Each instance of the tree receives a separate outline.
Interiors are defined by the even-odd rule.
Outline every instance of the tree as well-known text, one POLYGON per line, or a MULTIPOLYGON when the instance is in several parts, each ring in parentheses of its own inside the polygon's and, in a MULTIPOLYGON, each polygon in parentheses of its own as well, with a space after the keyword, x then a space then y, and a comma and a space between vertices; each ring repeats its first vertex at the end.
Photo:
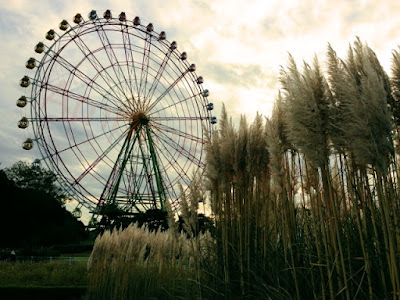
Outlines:
POLYGON ((58 202, 63 203, 71 198, 65 191, 59 186, 57 182, 57 175, 53 172, 49 170, 42 168, 38 162, 34 162, 32 165, 22 161, 18 161, 8 168, 5 168, 4 170, 8 178, 14 182, 18 187, 24 189, 29 188, 37 191, 41 191, 46 193, 55 198, 58 202))
POLYGON ((63 245, 78 242, 87 239, 88 235, 82 222, 78 221, 74 216, 63 207, 63 201, 67 199, 66 194, 62 192, 60 187, 57 186, 55 181, 56 177, 49 171, 43 169, 30 166, 26 163, 18 162, 10 168, 6 170, 0 170, 0 185, 3 195, 0 199, 1 210, 0 211, 0 247, 23 247, 26 249, 31 249, 35 247, 48 247, 56 245, 63 245), (13 180, 7 177, 10 176, 13 180))

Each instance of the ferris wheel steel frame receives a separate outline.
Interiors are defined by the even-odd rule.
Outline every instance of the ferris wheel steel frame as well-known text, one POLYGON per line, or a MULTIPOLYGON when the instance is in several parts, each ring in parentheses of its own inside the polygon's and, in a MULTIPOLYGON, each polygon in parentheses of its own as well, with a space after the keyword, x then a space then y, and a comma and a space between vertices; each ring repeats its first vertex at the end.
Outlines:
POLYGON ((203 78, 195 74, 195 66, 187 61, 185 52, 178 52, 176 42, 167 42, 164 32, 156 33, 151 25, 136 25, 130 20, 121 21, 117 18, 95 18, 70 27, 49 46, 39 64, 32 82, 31 97, 31 117, 27 119, 32 123, 36 141, 47 165, 61 177, 61 185, 73 193, 81 205, 95 211, 107 204, 117 204, 127 215, 152 208, 165 209, 165 201, 171 201, 175 208, 179 197, 176 187, 179 182, 187 186, 190 182, 190 172, 198 167, 204 167, 204 146, 206 137, 211 135, 215 117, 211 117, 212 103, 208 102, 208 91, 202 88, 203 78), (89 176, 96 183, 97 193, 87 184, 89 176), (65 56, 71 48, 77 51, 76 59, 65 56), (90 159, 86 151, 91 151, 90 159), (99 171, 102 167, 108 171, 99 171), (69 160, 75 161, 72 166, 69 160), (74 168, 80 168, 78 173, 74 168))

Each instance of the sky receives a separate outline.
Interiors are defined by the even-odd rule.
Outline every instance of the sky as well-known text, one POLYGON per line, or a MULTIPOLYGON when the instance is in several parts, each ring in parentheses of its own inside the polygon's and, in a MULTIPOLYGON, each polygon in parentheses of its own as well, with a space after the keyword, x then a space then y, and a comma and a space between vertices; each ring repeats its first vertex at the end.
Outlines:
POLYGON ((238 123, 241 114, 245 114, 250 122, 258 112, 266 116, 270 115, 279 87, 278 77, 280 68, 286 64, 289 52, 300 65, 303 61, 310 62, 315 54, 323 65, 328 42, 334 48, 340 57, 344 58, 348 47, 357 36, 374 50, 385 70, 390 74, 391 53, 400 43, 400 1, 340 0, 304 0, 300 1, 280 0, 165 0, 161 1, 143 0, 128 1, 124 0, 71 0, 67 1, 51 0, 0 0, 0 56, 2 60, 0 78, 0 168, 7 167, 19 160, 32 161, 41 155, 35 148, 30 151, 23 150, 21 144, 29 136, 29 132, 19 129, 17 123, 24 113, 14 104, 21 94, 19 81, 27 72, 25 64, 28 58, 34 55, 34 46, 40 41, 45 41, 44 36, 49 29, 57 29, 61 20, 66 19, 71 22, 74 15, 79 12, 85 17, 93 8, 101 14, 108 8, 117 16, 123 10, 129 20, 139 15, 143 23, 153 22, 156 32, 166 31, 168 41, 177 40, 179 50, 188 52, 188 60, 197 66, 196 73, 204 77, 204 87, 210 91, 210 99, 214 104, 214 113, 218 118, 223 103, 234 122, 238 123))

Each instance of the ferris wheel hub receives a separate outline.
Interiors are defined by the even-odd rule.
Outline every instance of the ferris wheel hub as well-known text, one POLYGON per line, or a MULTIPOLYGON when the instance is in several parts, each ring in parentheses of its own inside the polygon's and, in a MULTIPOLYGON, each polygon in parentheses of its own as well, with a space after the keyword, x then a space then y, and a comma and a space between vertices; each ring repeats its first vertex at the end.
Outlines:
POLYGON ((138 117, 139 121, 142 125, 147 125, 149 122, 149 118, 143 113, 139 113, 138 117))
POLYGON ((131 112, 131 113, 129 116, 131 126, 136 129, 138 128, 140 124, 143 125, 147 125, 149 122, 149 118, 144 111, 133 111, 135 112, 131 112))

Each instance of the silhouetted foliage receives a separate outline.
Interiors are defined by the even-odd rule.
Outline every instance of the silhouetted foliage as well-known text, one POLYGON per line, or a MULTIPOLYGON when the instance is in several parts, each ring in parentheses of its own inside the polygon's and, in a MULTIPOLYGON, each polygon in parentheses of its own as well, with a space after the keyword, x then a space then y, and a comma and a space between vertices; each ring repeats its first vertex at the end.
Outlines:
POLYGON ((156 230, 160 230, 164 231, 164 230, 168 229, 168 227, 167 212, 159 209, 150 209, 145 212, 136 214, 134 218, 133 217, 133 221, 138 223, 139 227, 143 226, 143 225, 147 227, 149 230, 151 232, 156 230))
MULTIPOLYGON (((83 223, 74 218, 60 203, 60 199, 53 193, 46 192, 44 189, 38 189, 32 188, 29 182, 23 187, 18 186, 13 180, 9 179, 5 171, 0 169, 0 185, 3 195, 1 199, 0 222, 1 234, 0 247, 23 247, 28 248, 42 246, 49 246, 80 241, 87 238, 87 234, 83 223)), ((34 179, 38 184, 40 181, 40 177, 34 179)))
POLYGON ((42 168, 39 163, 28 164, 28 163, 22 161, 18 161, 8 168, 5 168, 4 171, 9 179, 13 181, 18 187, 23 188, 28 188, 33 189, 38 191, 42 191, 48 194, 53 197, 60 202, 63 202, 69 199, 69 195, 67 195, 63 189, 57 184, 57 177, 55 173, 49 170, 42 168))
MULTIPOLYGON (((196 228, 193 228, 193 226, 189 224, 189 225, 191 227, 191 231, 195 234, 193 235, 196 236, 200 233, 204 233, 209 232, 213 235, 215 233, 215 229, 214 224, 212 219, 201 213, 199 213, 197 219, 197 223, 196 228)), ((187 231, 185 228, 184 224, 184 220, 181 215, 177 221, 178 225, 178 232, 182 233, 183 232, 187 233, 187 231)))
POLYGON ((144 212, 140 212, 133 215, 126 215, 116 204, 107 204, 102 207, 99 214, 102 216, 97 226, 97 230, 101 232, 105 230, 110 230, 114 228, 125 228, 132 223, 137 223, 139 227, 146 226, 150 231, 161 230, 163 231, 169 228, 168 227, 167 212, 159 209, 150 209, 144 212))

